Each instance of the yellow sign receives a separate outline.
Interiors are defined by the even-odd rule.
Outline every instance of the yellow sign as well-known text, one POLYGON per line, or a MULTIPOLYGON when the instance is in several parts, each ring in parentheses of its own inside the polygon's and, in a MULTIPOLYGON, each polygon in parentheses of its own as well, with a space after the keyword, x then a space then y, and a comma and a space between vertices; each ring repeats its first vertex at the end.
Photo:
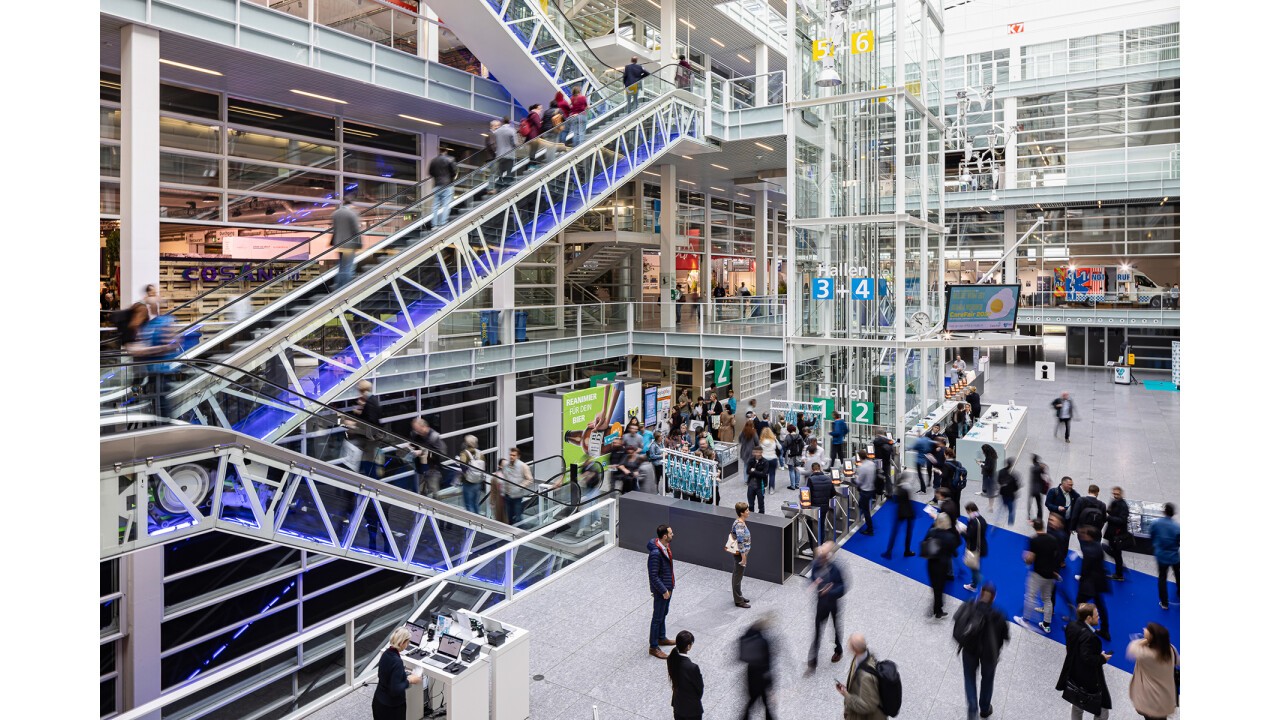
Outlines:
POLYGON ((1129 353, 1127 357, 1127 364, 1134 367, 1136 358, 1134 353, 1129 353))
POLYGON ((874 31, 865 31, 854 33, 851 38, 851 54, 858 54, 873 51, 875 48, 874 35, 874 31))
POLYGON ((905 86, 907 92, 919 97, 921 93, 921 85, 920 81, 908 81, 905 86))
POLYGON ((829 56, 833 53, 833 41, 830 39, 819 39, 813 41, 812 57, 815 62, 829 56))

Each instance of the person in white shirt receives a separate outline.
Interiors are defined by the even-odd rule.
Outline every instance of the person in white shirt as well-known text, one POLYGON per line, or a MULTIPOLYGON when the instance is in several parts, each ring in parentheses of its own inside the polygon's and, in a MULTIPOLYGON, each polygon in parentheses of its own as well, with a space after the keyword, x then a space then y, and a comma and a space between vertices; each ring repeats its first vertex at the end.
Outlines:
POLYGON ((761 447, 764 459, 769 463, 769 473, 768 490, 769 494, 775 494, 775 482, 776 472, 779 462, 779 452, 781 444, 771 429, 766 427, 761 433, 761 447))
POLYGON ((509 452, 509 457, 501 461, 500 468, 505 479, 503 494, 506 505, 507 519, 508 524, 515 526, 522 520, 524 505, 526 498, 529 494, 534 482, 529 466, 520 460, 520 449, 512 447, 509 452))
POLYGON ((800 467, 801 481, 802 485, 807 485, 813 464, 817 463, 823 467, 827 467, 828 463, 825 452, 818 443, 816 436, 811 436, 808 441, 808 445, 802 453, 800 467))

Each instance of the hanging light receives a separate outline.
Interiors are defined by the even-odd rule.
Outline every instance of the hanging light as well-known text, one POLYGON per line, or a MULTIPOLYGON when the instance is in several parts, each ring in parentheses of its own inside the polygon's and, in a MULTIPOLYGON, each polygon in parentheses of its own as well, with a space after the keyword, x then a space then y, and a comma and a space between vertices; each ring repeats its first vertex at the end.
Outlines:
POLYGON ((815 84, 820 87, 837 87, 844 83, 834 67, 835 62, 834 57, 829 56, 823 59, 823 65, 815 84))

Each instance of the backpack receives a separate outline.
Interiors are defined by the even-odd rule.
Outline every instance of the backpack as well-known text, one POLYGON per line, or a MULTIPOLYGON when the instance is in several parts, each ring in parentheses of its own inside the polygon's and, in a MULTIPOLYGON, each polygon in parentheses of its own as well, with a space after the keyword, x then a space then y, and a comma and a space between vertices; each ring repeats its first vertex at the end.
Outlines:
POLYGON ((890 660, 880 660, 872 671, 877 680, 880 710, 888 717, 894 717, 900 712, 902 704, 902 682, 896 664, 890 660))
POLYGON ((1089 526, 1097 529, 1101 529, 1106 519, 1105 513, 1093 504, 1089 504, 1082 509, 1078 523, 1078 526, 1089 526))
POLYGON ((926 560, 936 559, 942 557, 944 551, 942 541, 936 537, 926 537, 922 543, 919 555, 926 560))
POLYGON ((967 470, 961 463, 953 461, 951 464, 954 469, 954 474, 952 478, 952 487, 959 491, 967 487, 967 470))
POLYGON ((519 135, 526 139, 531 138, 533 133, 533 127, 530 121, 530 116, 526 116, 521 122, 518 129, 519 135))
POLYGON ((791 458, 798 458, 804 450, 804 442, 799 432, 788 435, 786 451, 787 456, 791 458))
POLYGON ((975 602, 966 602, 957 613, 953 629, 953 638, 957 644, 957 653, 962 649, 967 649, 973 652, 979 652, 982 641, 982 636, 986 629, 986 615, 977 611, 975 602))
POLYGON ((479 469, 470 464, 472 458, 470 454, 465 452, 459 456, 459 460, 464 464, 464 468, 463 477, 466 482, 472 484, 478 484, 484 482, 484 473, 479 469), (465 461, 462 455, 466 455, 465 461))

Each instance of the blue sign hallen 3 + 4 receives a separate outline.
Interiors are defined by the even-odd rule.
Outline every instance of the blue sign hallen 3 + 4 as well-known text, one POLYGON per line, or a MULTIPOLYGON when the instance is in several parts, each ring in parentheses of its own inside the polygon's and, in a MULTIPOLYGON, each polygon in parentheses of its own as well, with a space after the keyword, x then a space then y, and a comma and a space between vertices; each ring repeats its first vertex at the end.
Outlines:
POLYGON ((811 292, 811 299, 816 300, 830 300, 848 295, 857 300, 871 300, 878 296, 889 294, 887 280, 864 277, 850 278, 849 287, 836 286, 836 278, 824 277, 812 279, 811 292))

